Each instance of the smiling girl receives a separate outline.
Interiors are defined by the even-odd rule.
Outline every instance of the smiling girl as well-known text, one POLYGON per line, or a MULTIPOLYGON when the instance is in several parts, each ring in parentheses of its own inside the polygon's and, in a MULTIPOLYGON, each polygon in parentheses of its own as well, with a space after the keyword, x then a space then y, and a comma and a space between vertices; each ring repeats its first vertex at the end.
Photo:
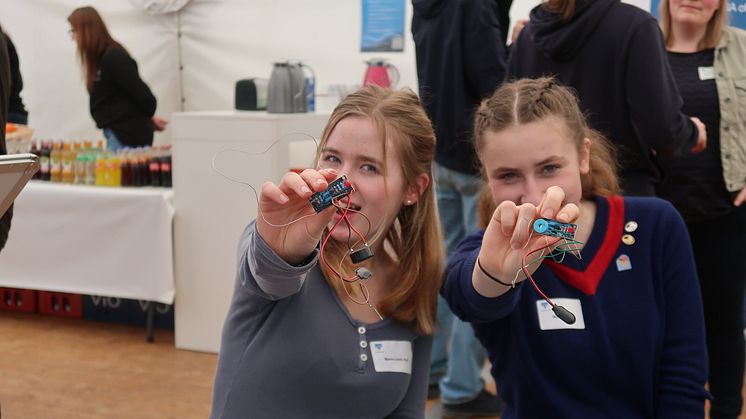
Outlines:
POLYGON ((620 198, 613 153, 606 140, 588 127, 572 93, 550 78, 520 80, 502 86, 480 106, 475 118, 475 142, 489 190, 481 216, 487 229, 466 239, 449 261, 444 294, 456 314, 473 324, 476 334, 488 350, 498 391, 508 405, 501 418, 703 418, 705 396, 706 358, 701 302, 691 250, 683 222, 671 205, 656 198, 620 198), (575 245, 531 231, 538 217, 574 225, 575 245), (557 260, 542 259, 550 250, 573 249, 557 260), (561 306, 575 318, 564 322, 552 306, 561 306), (526 284, 527 274, 539 287, 526 284))
POLYGON ((442 276, 443 251, 431 180, 431 163, 436 145, 432 127, 417 98, 411 91, 393 91, 371 86, 347 96, 332 113, 321 140, 315 169, 286 174, 278 184, 265 182, 259 196, 259 217, 246 228, 239 243, 239 264, 233 300, 225 323, 214 390, 211 418, 424 418, 430 352, 435 324, 435 303, 442 276), (322 191, 343 174, 355 190, 347 197, 317 214, 308 202, 313 193, 322 191), (354 266, 349 256, 351 249, 372 251, 373 256, 354 266))

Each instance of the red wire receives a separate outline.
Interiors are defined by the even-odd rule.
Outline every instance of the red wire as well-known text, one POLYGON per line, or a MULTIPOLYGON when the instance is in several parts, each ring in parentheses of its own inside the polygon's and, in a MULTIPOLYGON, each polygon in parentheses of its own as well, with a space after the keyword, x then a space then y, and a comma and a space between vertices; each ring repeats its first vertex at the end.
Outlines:
POLYGON ((552 302, 549 298, 539 287, 536 283, 532 276, 527 269, 527 260, 528 256, 539 251, 542 251, 549 248, 563 239, 557 238, 556 240, 543 246, 537 248, 532 250, 524 255, 522 261, 522 269, 527 278, 529 279, 533 286, 536 290, 543 298, 548 303, 553 307, 555 307, 555 303, 552 302))
MULTIPOLYGON (((349 207, 345 207, 344 212, 341 217, 334 225, 329 232, 322 243, 320 250, 320 257, 323 263, 336 275, 341 279, 347 282, 356 282, 358 278, 357 275, 350 277, 344 277, 331 266, 326 260, 324 253, 325 247, 327 243, 333 232, 342 221, 346 219, 347 214, 349 207)), ((351 197, 352 191, 348 196, 348 203, 349 201, 349 197, 351 197)))

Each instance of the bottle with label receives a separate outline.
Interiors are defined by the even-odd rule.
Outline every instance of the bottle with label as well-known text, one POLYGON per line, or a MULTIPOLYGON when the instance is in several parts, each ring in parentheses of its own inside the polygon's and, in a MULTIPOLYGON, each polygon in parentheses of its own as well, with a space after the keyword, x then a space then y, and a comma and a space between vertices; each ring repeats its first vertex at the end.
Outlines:
POLYGON ((104 153, 98 153, 95 158, 95 186, 106 186, 106 159, 104 153))
POLYGON ((95 165, 96 157, 92 150, 88 152, 85 158, 85 185, 95 185, 96 181, 95 165))
POLYGON ((167 187, 172 187, 172 170, 170 145, 164 145, 163 148, 163 154, 161 158, 160 170, 161 174, 162 186, 167 187))
POLYGON ((41 144, 40 159, 40 169, 39 171, 41 180, 46 181, 50 181, 50 152, 49 143, 43 140, 41 144))
POLYGON ((160 154, 159 150, 155 147, 153 147, 149 163, 149 169, 150 185, 155 187, 162 186, 161 178, 160 165, 160 154))
POLYGON ((72 149, 70 142, 64 142, 62 146, 62 171, 61 182, 71 184, 74 182, 74 170, 73 166, 75 159, 75 153, 72 149))
POLYGON ((86 184, 86 175, 87 155, 81 152, 77 154, 76 159, 74 165, 74 184, 82 185, 86 184))
POLYGON ((52 144, 52 149, 50 153, 50 181, 55 182, 60 182, 62 179, 62 153, 61 146, 60 142, 56 141, 52 144))

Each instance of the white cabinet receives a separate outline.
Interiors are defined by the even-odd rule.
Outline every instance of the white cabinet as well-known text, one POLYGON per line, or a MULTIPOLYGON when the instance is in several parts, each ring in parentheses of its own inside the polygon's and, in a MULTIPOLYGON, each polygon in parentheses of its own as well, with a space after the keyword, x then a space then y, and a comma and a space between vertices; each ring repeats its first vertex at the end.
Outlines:
POLYGON ((315 152, 315 144, 309 135, 319 139, 329 114, 269 114, 261 112, 221 111, 217 112, 187 112, 174 114, 171 121, 173 149, 173 182, 175 215, 174 226, 174 249, 176 292, 175 311, 175 341, 177 348, 213 352, 218 352, 223 323, 229 306, 235 279, 237 258, 236 245, 243 228, 256 216, 256 197, 248 186, 230 181, 212 169, 213 157, 219 153, 215 167, 228 176, 250 184, 258 190, 264 181, 271 180, 277 182, 288 169, 308 167, 312 162, 315 152), (227 150, 239 150, 250 154, 227 150))

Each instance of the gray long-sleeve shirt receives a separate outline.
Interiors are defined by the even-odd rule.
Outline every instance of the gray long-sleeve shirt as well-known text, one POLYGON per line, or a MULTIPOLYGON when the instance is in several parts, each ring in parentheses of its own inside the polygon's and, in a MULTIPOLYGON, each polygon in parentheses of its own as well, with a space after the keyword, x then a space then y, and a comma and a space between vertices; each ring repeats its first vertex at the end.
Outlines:
POLYGON ((291 266, 278 257, 256 232, 254 221, 245 230, 239 242, 239 267, 232 301, 224 328, 214 388, 211 418, 423 418, 424 414, 432 336, 418 336, 409 326, 391 319, 369 324, 353 319, 334 291, 327 283, 318 266, 318 254, 306 265, 298 267, 291 266))

